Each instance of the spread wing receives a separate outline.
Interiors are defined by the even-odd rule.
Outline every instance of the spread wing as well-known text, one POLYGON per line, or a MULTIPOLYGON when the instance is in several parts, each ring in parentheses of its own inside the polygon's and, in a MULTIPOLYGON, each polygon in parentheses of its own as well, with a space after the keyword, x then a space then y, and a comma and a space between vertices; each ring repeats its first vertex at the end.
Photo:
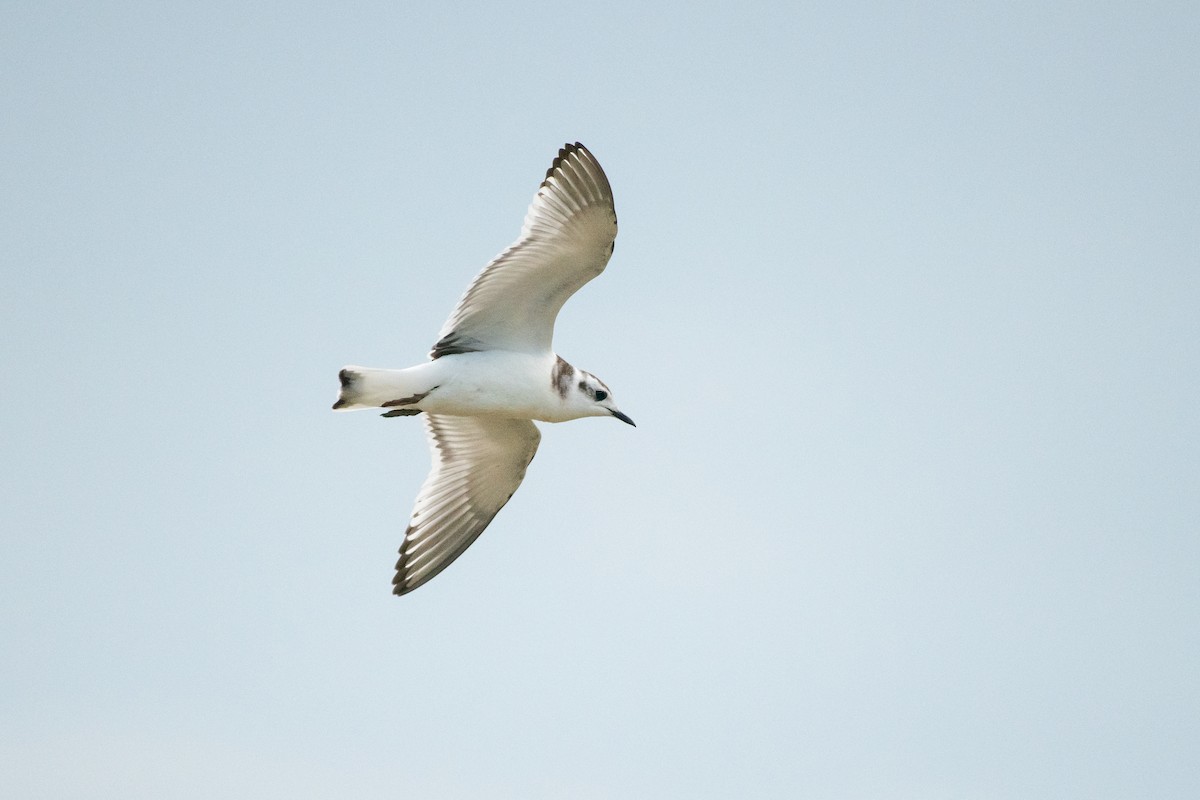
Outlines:
POLYGON ((612 254, 617 225, 611 187, 598 162, 582 144, 564 145, 551 166, 528 211, 520 237, 475 278, 444 325, 430 354, 435 359, 444 355, 494 349, 536 353, 550 352, 555 318, 566 300, 587 282, 602 272, 612 254))
POLYGON ((434 577, 467 549, 483 531, 519 486, 540 442, 540 432, 530 420, 477 417, 466 417, 426 414, 425 420, 433 457, 433 468, 420 490, 401 548, 394 581, 394 594, 401 595, 410 592, 434 577))

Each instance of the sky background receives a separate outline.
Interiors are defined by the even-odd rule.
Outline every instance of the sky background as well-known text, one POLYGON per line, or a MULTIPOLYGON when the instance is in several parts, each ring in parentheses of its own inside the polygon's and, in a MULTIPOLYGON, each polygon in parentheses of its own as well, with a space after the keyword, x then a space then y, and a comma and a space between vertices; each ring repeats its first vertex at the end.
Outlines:
POLYGON ((0 531, 0 796, 30 798, 1196 798, 1200 784, 1200 11, 1194 3, 962 3, 204 4, 6 2, 0 37, 0 531), (389 593, 395 553, 430 458, 417 420, 330 412, 343 363, 404 367, 421 361, 468 280, 516 237, 528 202, 562 142, 580 140, 598 157, 613 184, 621 230, 609 269, 565 306, 555 348, 607 382, 637 429, 599 418, 548 426, 523 488, 465 555, 427 586, 398 600, 389 593))

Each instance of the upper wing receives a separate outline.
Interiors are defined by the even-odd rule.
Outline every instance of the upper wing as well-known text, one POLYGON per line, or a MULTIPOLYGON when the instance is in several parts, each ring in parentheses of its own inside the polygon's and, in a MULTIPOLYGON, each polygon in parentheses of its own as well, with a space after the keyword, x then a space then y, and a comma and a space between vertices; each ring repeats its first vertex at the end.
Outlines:
POLYGON ((411 591, 431 579, 458 557, 483 531, 519 486, 540 442, 540 432, 530 420, 477 417, 465 417, 427 414, 425 418, 433 456, 433 469, 420 490, 401 548, 394 581, 394 593, 400 595, 411 591))
POLYGON ((550 352, 555 318, 568 297, 604 270, 613 250, 617 222, 610 184, 597 161, 582 144, 564 145, 551 166, 526 215, 521 236, 475 278, 444 325, 431 352, 431 358, 476 350, 503 349, 535 353, 550 352))

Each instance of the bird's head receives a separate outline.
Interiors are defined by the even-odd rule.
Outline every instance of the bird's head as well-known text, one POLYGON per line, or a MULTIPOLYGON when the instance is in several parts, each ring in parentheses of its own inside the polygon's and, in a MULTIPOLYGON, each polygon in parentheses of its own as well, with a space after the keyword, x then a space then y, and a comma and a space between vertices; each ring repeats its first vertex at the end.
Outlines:
POLYGON ((576 405, 586 409, 586 416, 612 416, 632 426, 636 426, 633 420, 618 409, 609 388, 599 379, 587 372, 580 372, 574 390, 576 405))
POLYGON ((631 419, 620 411, 612 397, 612 392, 605 383, 590 372, 585 372, 581 370, 574 373, 570 385, 564 386, 565 392, 564 400, 574 416, 613 416, 627 425, 637 427, 631 419))
POLYGON ((562 400, 564 414, 563 419, 572 419, 590 416, 612 416, 630 425, 636 426, 633 420, 619 410, 607 385, 597 377, 588 372, 576 369, 560 357, 557 357, 551 373, 551 385, 562 400))

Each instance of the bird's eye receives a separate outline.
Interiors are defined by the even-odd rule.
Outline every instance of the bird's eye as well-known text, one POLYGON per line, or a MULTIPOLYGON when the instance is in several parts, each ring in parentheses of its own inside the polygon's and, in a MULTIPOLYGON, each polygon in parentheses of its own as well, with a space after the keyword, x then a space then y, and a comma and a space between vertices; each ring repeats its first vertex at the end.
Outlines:
POLYGON ((597 390, 594 397, 596 401, 604 401, 608 396, 607 392, 601 390, 597 390))

